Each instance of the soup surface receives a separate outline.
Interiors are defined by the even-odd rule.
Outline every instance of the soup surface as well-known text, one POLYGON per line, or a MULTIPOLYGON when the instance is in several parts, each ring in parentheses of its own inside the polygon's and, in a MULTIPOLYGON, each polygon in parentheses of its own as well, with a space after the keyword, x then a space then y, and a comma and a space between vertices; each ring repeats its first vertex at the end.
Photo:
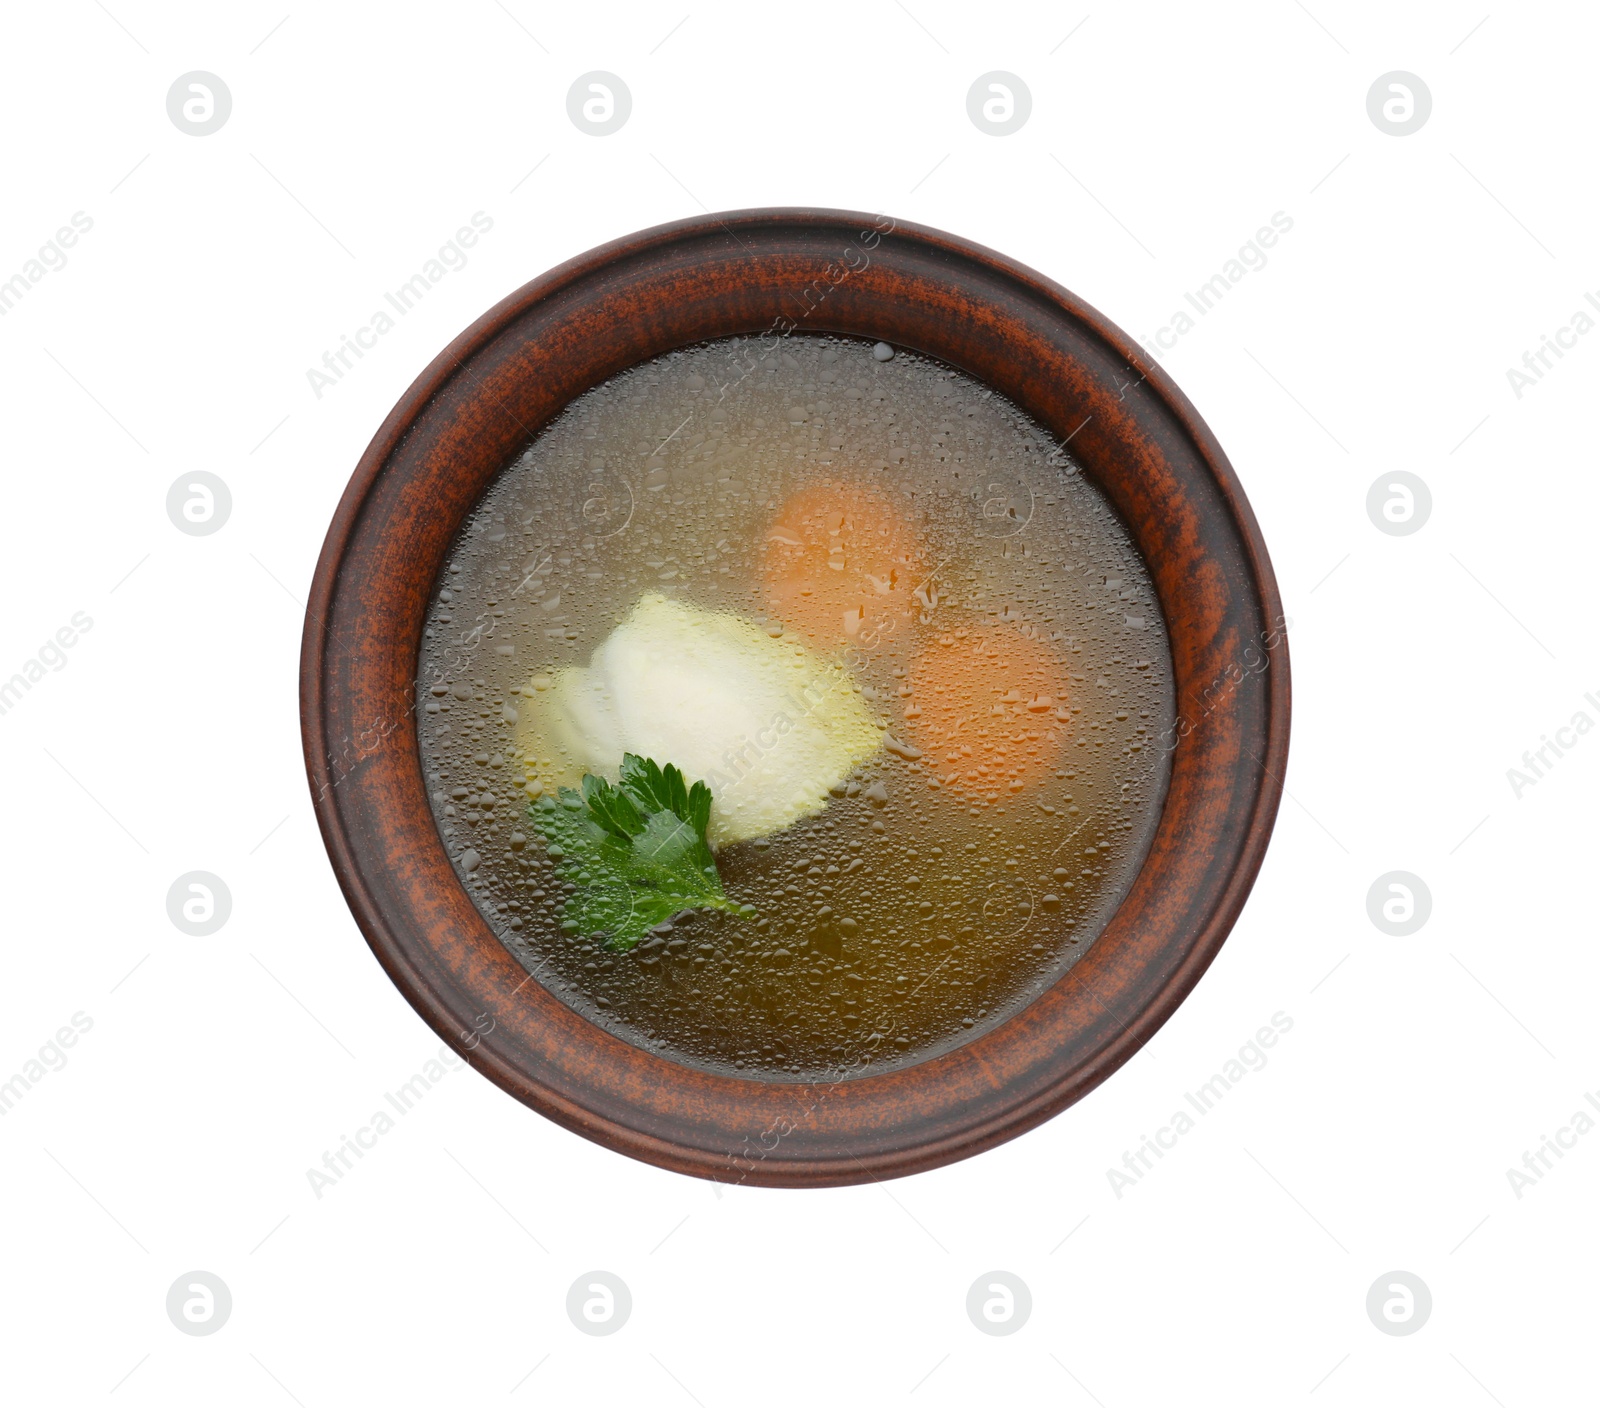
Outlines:
POLYGON ((1164 797, 1173 695, 1169 643, 1146 568, 1114 511, 1048 433, 991 390, 931 359, 853 339, 793 335, 772 351, 740 338, 678 350, 621 374, 572 403, 495 482, 466 524, 434 593, 418 666, 419 740, 432 803, 446 847, 491 928, 546 989, 619 1037, 689 1064, 766 1080, 837 1079, 926 1059, 998 1024, 1052 983, 1101 932, 1142 863, 1164 797), (631 795, 641 830, 592 828, 574 849, 585 772, 617 784, 626 753, 677 769, 712 792, 702 854, 694 824, 631 795), (665 857, 708 906, 687 910, 616 878, 614 855, 671 831, 665 857))

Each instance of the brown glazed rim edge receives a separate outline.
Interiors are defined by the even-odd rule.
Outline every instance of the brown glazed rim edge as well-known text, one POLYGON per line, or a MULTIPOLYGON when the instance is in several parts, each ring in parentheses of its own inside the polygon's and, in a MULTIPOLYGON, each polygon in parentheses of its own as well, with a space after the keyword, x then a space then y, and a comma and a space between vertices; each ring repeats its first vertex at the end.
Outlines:
MULTIPOLYGON (((756 236, 783 227, 843 234, 873 227, 874 217, 836 211, 758 209, 670 223, 610 242, 540 276, 490 309, 434 359, 395 405, 362 457, 331 522, 309 596, 302 656, 301 703, 308 776, 323 836, 341 887, 370 946, 402 993, 446 1041, 503 1088, 565 1126, 612 1148, 671 1169, 724 1181, 786 1186, 825 1186, 902 1175, 969 1156, 1027 1130, 1087 1093, 1150 1038, 1197 982, 1235 922, 1261 864, 1280 800, 1288 743, 1290 692, 1286 641, 1273 648, 1270 667, 1241 686, 1239 711, 1255 699, 1253 795, 1235 799, 1237 833, 1230 852, 1212 865, 1226 873, 1203 918, 1174 943, 1182 958, 1136 1009, 1113 1017, 1117 1027, 1080 1056, 1059 1058, 1057 1074, 1045 1084, 955 1118, 923 1119, 924 1106, 938 1104, 938 1085, 950 1060, 981 1061, 984 1045, 1043 1005, 1043 996, 998 1028, 951 1053, 896 1072, 860 1077, 828 1091, 831 1141, 812 1151, 806 1119, 766 1118, 781 1107, 772 1094, 813 1088, 716 1076, 647 1054, 653 1079, 684 1087, 682 1113, 633 1118, 614 1098, 589 1103, 581 1082, 560 1088, 525 1051, 493 1037, 480 1040, 461 1024, 462 995, 422 962, 430 939, 406 931, 409 919, 374 894, 373 868, 386 862, 342 815, 337 788, 360 772, 336 777, 329 740, 338 722, 329 692, 329 634, 351 539, 380 477, 412 429, 465 365, 538 305, 621 262, 737 230, 756 236), (706 1083, 751 1089, 749 1115, 708 1130, 691 1088, 706 1083), (885 1131, 879 1108, 852 1133, 850 1110, 871 1101, 862 1092, 893 1083, 906 1126, 885 1131)), ((1163 415, 1179 426, 1226 508, 1232 540, 1222 546, 1240 555, 1260 621, 1282 623, 1281 604, 1260 529, 1221 447, 1180 390, 1121 330, 1056 283, 988 249, 924 227, 896 223, 887 237, 1003 277, 1057 308, 1064 324, 1086 329, 1147 381, 1163 415)), ((581 1029, 602 1062, 616 1059, 619 1040, 562 1007, 581 1029)), ((822 318, 805 330, 839 331, 822 318)), ((1237 709, 1226 701, 1217 716, 1226 721, 1237 709)), ((1048 1044, 1050 1032, 1030 1038, 1048 1044)))

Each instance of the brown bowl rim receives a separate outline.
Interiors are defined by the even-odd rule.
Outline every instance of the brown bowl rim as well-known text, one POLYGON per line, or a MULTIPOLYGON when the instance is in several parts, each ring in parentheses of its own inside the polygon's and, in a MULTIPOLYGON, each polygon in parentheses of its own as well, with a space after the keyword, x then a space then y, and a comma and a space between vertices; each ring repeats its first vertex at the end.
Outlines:
POLYGON ((1280 801, 1289 740, 1290 686, 1286 626, 1266 546, 1239 481, 1215 437, 1165 371, 1111 321, 1049 278, 987 248, 929 227, 846 211, 778 208, 712 214, 654 227, 601 246, 538 277, 483 314, 430 364, 395 405, 360 460, 329 526, 308 601, 301 662, 302 733, 313 802, 332 865, 357 923, 382 966, 424 1020, 477 1069, 532 1108, 600 1144, 668 1169, 730 1183, 828 1187, 910 1174, 970 1156, 1029 1130, 1083 1096, 1134 1054, 1170 1017, 1220 950, 1260 869, 1280 801), (1129 524, 1152 572, 1172 642, 1178 701, 1164 814, 1137 880, 1099 939, 1058 981, 1000 1025, 951 1051, 891 1072, 800 1084, 723 1076, 641 1050, 591 1023, 528 977, 476 911, 443 846, 426 799, 410 689, 427 601, 457 529, 506 455, 583 389, 656 353, 736 332, 781 336, 794 330, 874 337, 939 358, 996 387, 1060 436, 1129 524))

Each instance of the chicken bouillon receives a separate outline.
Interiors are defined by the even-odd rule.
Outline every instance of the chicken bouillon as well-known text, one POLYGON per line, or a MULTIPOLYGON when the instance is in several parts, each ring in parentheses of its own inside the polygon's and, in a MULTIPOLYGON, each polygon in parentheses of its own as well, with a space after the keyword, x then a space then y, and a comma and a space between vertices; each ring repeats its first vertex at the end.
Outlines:
POLYGON ((1146 568, 1110 504, 1048 433, 996 393, 932 359, 855 339, 793 335, 774 348, 737 338, 681 349, 622 373, 573 402, 499 477, 468 520, 434 591, 418 665, 419 741, 433 808, 448 851, 486 920, 516 958, 552 993, 617 1036, 682 1062, 751 1078, 800 1081, 882 1071, 932 1056, 1000 1023, 1057 979, 1101 932, 1142 863, 1164 797, 1173 691, 1168 639, 1146 568))

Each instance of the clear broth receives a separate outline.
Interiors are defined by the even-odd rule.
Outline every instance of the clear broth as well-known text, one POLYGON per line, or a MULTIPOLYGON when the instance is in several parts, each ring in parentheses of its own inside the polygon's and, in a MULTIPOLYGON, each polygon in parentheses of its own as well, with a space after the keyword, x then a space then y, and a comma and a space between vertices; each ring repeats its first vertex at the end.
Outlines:
POLYGON ((1168 774, 1160 738, 1174 714, 1170 645, 1146 567, 1110 503, 1043 429, 990 389, 933 360, 901 351, 880 361, 867 341, 794 335, 773 351, 739 338, 678 350, 624 372, 575 401, 498 477, 466 524, 435 590, 419 658, 420 751, 440 832, 482 914, 516 959, 559 999, 626 1040, 691 1065, 766 1080, 808 1080, 889 1070, 945 1051, 1004 1021, 1061 976, 1099 935, 1139 870, 1158 819, 1168 774), (834 578, 799 597, 773 588, 773 526, 801 496, 840 494, 887 505, 917 541, 887 597, 835 644, 885 730, 886 746, 837 786, 825 809, 768 838, 725 845, 716 857, 727 895, 757 908, 756 921, 706 911, 681 916, 626 953, 558 928, 564 891, 528 814, 539 762, 518 749, 516 719, 535 678, 587 660, 643 593, 656 591, 805 637, 829 611, 834 578), (1021 654, 1059 672, 1058 692, 1002 691, 1004 662, 1021 654))

